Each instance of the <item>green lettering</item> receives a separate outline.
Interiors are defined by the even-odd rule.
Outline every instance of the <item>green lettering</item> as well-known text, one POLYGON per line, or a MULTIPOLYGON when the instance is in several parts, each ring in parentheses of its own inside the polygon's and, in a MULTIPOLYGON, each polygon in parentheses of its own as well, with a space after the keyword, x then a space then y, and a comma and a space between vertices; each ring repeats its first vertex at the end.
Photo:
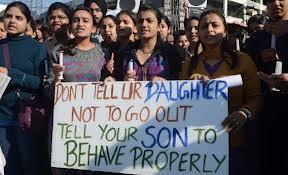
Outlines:
POLYGON ((64 135, 64 126, 69 125, 65 123, 59 123, 56 125, 60 125, 61 127, 61 139, 63 139, 64 135))
POLYGON ((100 150, 99 156, 98 167, 100 165, 102 157, 103 158, 104 158, 106 165, 108 164, 106 157, 106 155, 103 147, 105 147, 101 145, 100 150))
POLYGON ((102 140, 106 129, 107 129, 108 125, 105 125, 105 126, 104 130, 101 125, 98 125, 98 126, 102 132, 101 136, 101 140, 102 140))
MULTIPOLYGON (((217 138, 217 135, 215 130, 211 128, 209 129, 205 132, 205 136, 204 139, 205 137, 205 142, 211 144, 215 143, 217 138), (207 138, 209 138, 207 136, 210 131, 212 131, 213 135, 213 140, 209 142, 207 138)), ((212 136, 211 137, 212 139, 212 136)))
POLYGON ((179 156, 180 155, 176 152, 170 152, 170 159, 169 168, 171 172, 172 165, 177 159, 179 156), (175 156, 177 157, 173 158, 173 154, 177 155, 175 156))
POLYGON ((187 160, 183 160, 183 157, 188 155, 188 152, 182 154, 181 155, 178 168, 179 171, 183 171, 187 170, 185 169, 180 168, 183 166, 181 165, 187 162, 187 160))
MULTIPOLYGON (((167 167, 168 161, 168 157, 166 153, 167 152, 161 151, 163 152, 159 152, 159 153, 156 157, 155 164, 157 169, 161 171, 161 170, 165 169, 166 165, 167 167), (161 167, 158 165, 159 161, 158 163, 158 158, 159 158, 162 153, 165 157, 165 165, 164 163, 163 167, 161 167)), ((163 161, 161 162, 160 160, 160 163, 163 163, 163 161)))
POLYGON ((215 156, 217 155, 212 154, 212 155, 216 161, 217 161, 218 165, 215 171, 216 174, 218 170, 222 164, 225 160, 226 159, 226 155, 222 156, 224 157, 219 161, 219 159, 215 156))
POLYGON ((203 167, 203 172, 212 172, 212 170, 207 170, 205 169, 206 165, 206 160, 207 156, 208 155, 204 154, 203 167))
POLYGON ((91 138, 93 138, 91 136, 87 135, 86 136, 87 126, 88 125, 84 124, 84 139, 91 138))
POLYGON ((66 147, 66 162, 63 164, 68 167, 74 166, 77 161, 77 153, 76 155, 75 151, 77 147, 77 143, 73 140, 71 140, 64 143, 64 144, 66 147), (72 161, 72 163, 69 164, 69 162, 71 162, 71 160, 74 156, 74 161, 72 161), (69 147, 72 146, 71 148, 69 147))
POLYGON ((87 145, 89 144, 87 143, 79 143, 79 152, 78 157, 79 155, 78 160, 78 166, 81 166, 79 167, 84 166, 85 166, 85 163, 81 163, 81 158, 83 154, 84 156, 86 152, 82 152, 82 146, 87 145))
POLYGON ((153 161, 150 162, 149 160, 153 155, 153 150, 144 150, 144 152, 142 162, 142 167, 143 169, 146 161, 153 170, 153 165, 152 167, 153 161))
POLYGON ((190 154, 190 171, 192 171, 193 166, 199 173, 200 171, 200 170, 196 165, 195 163, 200 159, 200 154, 194 153, 196 154, 190 154), (196 159, 193 158, 196 157, 196 159))
POLYGON ((134 154, 133 161, 133 166, 134 170, 136 166, 136 162, 142 155, 142 149, 138 147, 134 147, 134 148, 130 150, 130 153, 134 151, 133 156, 134 154), (140 151, 140 154, 137 155, 136 152, 137 154, 137 150, 140 151))
POLYGON ((126 154, 123 152, 121 152, 122 148, 125 148, 127 146, 120 146, 120 149, 119 147, 118 152, 115 163, 117 165, 123 165, 121 164, 123 163, 119 162, 119 158, 124 155, 126 154))

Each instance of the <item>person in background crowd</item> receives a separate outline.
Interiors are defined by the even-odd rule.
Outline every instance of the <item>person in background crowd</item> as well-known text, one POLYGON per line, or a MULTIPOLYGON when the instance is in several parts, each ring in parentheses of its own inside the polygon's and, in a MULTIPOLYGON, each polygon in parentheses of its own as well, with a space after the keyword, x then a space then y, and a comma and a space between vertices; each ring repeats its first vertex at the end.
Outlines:
POLYGON ((248 28, 248 32, 249 36, 255 32, 259 30, 263 30, 264 28, 264 26, 267 20, 266 16, 260 14, 256 14, 258 15, 255 15, 249 18, 247 25, 248 28))
POLYGON ((229 88, 228 110, 229 114, 225 120, 222 123, 224 127, 229 133, 230 138, 229 151, 229 175, 243 175, 249 174, 250 168, 247 168, 247 164, 249 164, 249 160, 247 152, 248 148, 245 147, 244 133, 245 129, 245 123, 254 117, 260 112, 261 106, 261 92, 260 81, 256 74, 257 72, 256 67, 251 58, 247 55, 243 53, 234 51, 225 46, 227 39, 228 31, 227 24, 223 15, 216 10, 209 10, 201 14, 199 21, 199 38, 201 45, 202 43, 203 51, 199 54, 197 54, 191 58, 190 69, 187 74, 187 79, 208 81, 209 79, 213 79, 225 76, 240 74, 242 77, 243 85, 239 87, 229 88))
POLYGON ((105 79, 127 80, 133 79, 137 81, 158 81, 169 80, 178 78, 179 66, 177 59, 178 57, 176 49, 171 49, 170 45, 162 41, 158 35, 159 27, 161 20, 162 16, 158 9, 148 6, 142 6, 139 11, 137 17, 137 29, 140 39, 140 40, 135 43, 135 47, 131 49, 120 57, 115 60, 115 72, 114 77, 108 77, 105 79), (128 70, 128 62, 133 60, 133 70, 128 70))
POLYGON ((163 15, 162 14, 162 19, 160 25, 160 35, 161 39, 165 42, 167 41, 167 37, 170 32, 171 34, 171 25, 169 20, 167 16, 163 15))
POLYGON ((183 6, 185 14, 184 22, 184 26, 188 39, 189 43, 190 41, 189 49, 188 49, 190 57, 192 57, 194 55, 194 51, 196 47, 196 43, 198 42, 198 31, 199 17, 195 16, 191 16, 191 18, 189 14, 188 0, 185 0, 183 6))
POLYGON ((103 39, 100 33, 100 23, 103 17, 106 15, 108 7, 107 8, 107 4, 105 0, 85 0, 83 5, 85 8, 89 8, 92 11, 94 20, 96 21, 95 25, 96 29, 96 32, 92 34, 92 41, 99 44, 103 41, 103 39))
POLYGON ((106 65, 106 70, 110 71, 110 75, 112 75, 114 70, 114 63, 116 58, 121 57, 121 53, 122 54, 128 51, 132 48, 134 47, 134 43, 136 35, 135 34, 137 33, 135 16, 132 12, 128 11, 120 11, 120 13, 118 13, 116 17, 117 25, 117 42, 110 47, 112 52, 110 52, 111 54, 110 53, 111 60, 110 58, 106 65))
POLYGON ((116 18, 118 26, 117 35, 117 39, 121 44, 124 48, 125 47, 130 43, 135 41, 135 35, 137 32, 135 16, 136 15, 129 11, 120 11, 119 15, 118 13, 116 17, 116 18))
POLYGON ((190 44, 188 49, 190 57, 192 57, 194 55, 194 51, 196 47, 197 43, 199 39, 198 38, 198 30, 199 18, 194 16, 191 17, 187 19, 186 20, 184 24, 185 25, 185 29, 188 40, 190 44))
POLYGON ((36 37, 35 37, 37 41, 42 42, 44 42, 49 36, 47 27, 44 25, 42 25, 40 21, 36 21, 36 30, 35 34, 36 32, 36 37))
POLYGON ((19 111, 17 105, 20 100, 16 93, 16 89, 18 89, 18 95, 23 99, 29 98, 40 90, 45 71, 44 60, 46 60, 48 56, 44 46, 25 34, 27 27, 32 18, 29 8, 24 3, 15 1, 9 4, 4 13, 4 25, 7 32, 7 40, 1 40, 0 45, 0 72, 12 78, 5 92, 0 101, 0 144, 7 161, 6 170, 5 174, 10 175, 35 175, 44 174, 38 158, 38 154, 36 150, 39 149, 33 144, 32 135, 28 130, 18 127, 17 114, 19 111), (8 49, 8 54, 4 52, 4 48, 8 49))
POLYGON ((102 36, 104 41, 103 41, 105 45, 109 44, 114 43, 117 41, 117 22, 115 17, 111 15, 107 15, 102 19, 100 27, 100 32, 102 36))
MULTIPOLYGON (((104 17, 101 22, 101 34, 104 40, 101 44, 102 47, 106 49, 105 54, 106 58, 104 59, 109 60, 109 63, 105 66, 107 66, 107 69, 106 70, 110 72, 105 72, 108 74, 112 75, 114 68, 114 56, 117 51, 117 31, 118 27, 117 25, 117 21, 115 17, 111 15, 108 15, 104 17)), ((105 75, 103 74, 104 78, 106 75, 106 74, 105 75)))
POLYGON ((7 35, 7 31, 5 29, 3 21, 3 17, 0 17, 0 39, 5 39, 7 35))
POLYGON ((264 95, 264 105, 261 117, 261 133, 262 139, 261 148, 263 149, 262 156, 263 154, 262 160, 264 160, 263 165, 264 169, 263 174, 282 174, 286 169, 288 161, 287 143, 282 141, 286 136, 286 123, 288 122, 287 102, 288 96, 286 92, 286 87, 288 68, 288 52, 287 48, 288 42, 288 0, 266 0, 267 11, 269 19, 264 26, 264 30, 260 30, 251 35, 248 41, 246 42, 247 46, 247 52, 252 56, 258 67, 260 77, 263 81, 262 91, 264 95), (274 75, 277 61, 282 61, 282 74, 278 75, 274 75), (272 87, 279 88, 279 90, 273 90, 272 87))
POLYGON ((229 35, 228 40, 229 38, 229 44, 226 46, 229 47, 232 49, 239 51, 243 51, 244 47, 245 47, 244 44, 247 37, 247 28, 246 24, 233 21, 229 23, 228 24, 228 31, 229 35))
POLYGON ((173 34, 169 33, 167 36, 167 40, 166 40, 169 44, 174 45, 174 38, 173 34))
POLYGON ((187 38, 186 33, 184 30, 178 30, 173 33, 174 41, 174 45, 178 46, 178 47, 186 49, 188 53, 189 42, 187 38))
MULTIPOLYGON (((48 25, 49 29, 53 35, 52 37, 47 39, 44 43, 44 44, 47 48, 50 58, 55 58, 55 56, 52 56, 51 53, 53 48, 60 44, 65 44, 69 40, 70 36, 70 34, 68 30, 71 16, 71 9, 66 5, 60 2, 56 2, 52 4, 51 4, 48 9, 46 19, 47 17, 48 25)), ((58 64, 58 60, 50 60, 53 62, 58 64)))
POLYGON ((29 36, 34 39, 35 39, 36 35, 36 28, 35 23, 33 19, 32 18, 29 24, 28 22, 27 28, 25 34, 29 36))
MULTIPOLYGON (((181 72, 179 74, 179 79, 182 79, 187 76, 185 74, 188 72, 191 59, 194 56, 197 44, 199 40, 198 37, 198 32, 199 18, 194 16, 187 18, 185 18, 184 25, 187 38, 189 42, 189 45, 185 52, 185 56, 183 60, 182 58, 181 72)), ((199 50, 200 53, 201 49, 201 47, 199 50)))

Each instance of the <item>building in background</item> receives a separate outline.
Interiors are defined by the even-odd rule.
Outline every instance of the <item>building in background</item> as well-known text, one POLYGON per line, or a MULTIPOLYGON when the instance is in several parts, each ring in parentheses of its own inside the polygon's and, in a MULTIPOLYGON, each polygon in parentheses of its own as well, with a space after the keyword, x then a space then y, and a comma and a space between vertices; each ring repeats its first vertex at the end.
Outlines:
POLYGON ((7 5, 5 4, 0 4, 0 16, 1 18, 4 14, 4 10, 5 11, 7 5))
MULTIPOLYGON (((250 16, 258 13, 263 14, 261 13, 265 12, 266 7, 263 3, 263 0, 201 0, 187 0, 192 3, 195 2, 202 2, 207 1, 206 8, 190 8, 189 12, 191 16, 200 15, 204 11, 208 9, 216 8, 223 12, 228 22, 246 23, 250 16)), ((141 4, 147 4, 157 8, 169 18, 173 27, 173 30, 184 29, 184 10, 183 5, 185 0, 141 0, 141 4)), ((73 8, 81 6, 85 0, 73 0, 65 3, 73 8)), ((117 5, 117 0, 106 0, 109 9, 114 10, 117 5)), ((42 13, 39 18, 43 21, 45 20, 46 13, 42 13)), ((128 2, 134 0, 128 0, 130 1, 124 0, 128 2)))

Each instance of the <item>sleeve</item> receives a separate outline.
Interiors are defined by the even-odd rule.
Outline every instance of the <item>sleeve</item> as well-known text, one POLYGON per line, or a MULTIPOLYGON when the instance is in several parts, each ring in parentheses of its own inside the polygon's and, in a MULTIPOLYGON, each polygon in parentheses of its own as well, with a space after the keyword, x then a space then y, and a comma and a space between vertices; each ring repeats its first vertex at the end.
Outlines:
POLYGON ((169 64, 170 72, 171 74, 169 79, 172 80, 178 80, 179 76, 179 73, 181 68, 182 56, 179 55, 181 55, 179 51, 176 46, 172 46, 168 47, 167 53, 168 63, 169 64))
POLYGON ((12 86, 19 86, 26 89, 34 90, 38 90, 40 87, 42 81, 42 77, 43 77, 45 73, 45 69, 44 60, 48 58, 48 55, 46 49, 43 45, 40 45, 37 49, 34 59, 34 70, 31 70, 35 73, 28 74, 16 68, 9 68, 8 71, 8 76, 12 77, 10 82, 12 86))
POLYGON ((124 72, 123 68, 124 64, 123 65, 125 54, 120 54, 115 56, 114 65, 114 72, 112 77, 113 77, 118 81, 123 81, 124 79, 124 74, 123 70, 124 72))
POLYGON ((101 71, 101 76, 100 81, 104 81, 106 77, 111 76, 113 75, 107 70, 106 66, 109 61, 111 58, 112 52, 114 51, 110 50, 107 49, 104 53, 105 54, 104 58, 105 56, 105 63, 102 68, 101 71))
POLYGON ((242 107, 248 108, 253 114, 255 116, 261 111, 262 103, 262 98, 261 85, 260 80, 257 75, 257 69, 255 64, 252 60, 248 55, 243 55, 239 58, 243 61, 242 67, 243 66, 242 78, 243 80, 244 100, 244 104, 242 107))
POLYGON ((179 74, 179 79, 181 80, 185 80, 189 78, 189 73, 190 59, 188 56, 183 62, 182 60, 181 67, 179 74))

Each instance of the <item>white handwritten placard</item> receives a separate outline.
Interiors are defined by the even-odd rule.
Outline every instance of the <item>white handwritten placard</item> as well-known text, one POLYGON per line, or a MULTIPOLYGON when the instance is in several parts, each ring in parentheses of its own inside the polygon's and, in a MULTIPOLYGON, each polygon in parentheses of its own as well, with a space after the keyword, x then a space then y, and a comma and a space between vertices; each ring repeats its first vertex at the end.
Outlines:
POLYGON ((228 106, 227 83, 221 80, 217 81, 212 80, 205 85, 199 81, 169 81, 152 83, 148 82, 115 82, 104 85, 100 82, 88 83, 61 83, 56 85, 55 92, 55 100, 52 147, 52 167, 76 169, 134 174, 216 174, 227 175, 229 155, 228 150, 228 133, 222 129, 221 123, 228 114, 228 106))

